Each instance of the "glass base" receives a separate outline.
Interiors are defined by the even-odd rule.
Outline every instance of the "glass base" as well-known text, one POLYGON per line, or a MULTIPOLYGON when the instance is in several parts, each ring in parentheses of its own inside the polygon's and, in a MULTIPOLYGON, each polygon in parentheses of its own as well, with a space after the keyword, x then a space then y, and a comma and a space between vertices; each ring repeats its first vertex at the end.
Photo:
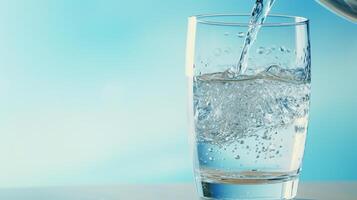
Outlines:
POLYGON ((262 184, 246 184, 214 183, 201 181, 197 182, 198 186, 198 192, 202 200, 212 200, 216 199, 227 200, 252 199, 270 200, 287 199, 292 199, 296 196, 297 192, 298 184, 298 178, 281 182, 274 182, 262 184))

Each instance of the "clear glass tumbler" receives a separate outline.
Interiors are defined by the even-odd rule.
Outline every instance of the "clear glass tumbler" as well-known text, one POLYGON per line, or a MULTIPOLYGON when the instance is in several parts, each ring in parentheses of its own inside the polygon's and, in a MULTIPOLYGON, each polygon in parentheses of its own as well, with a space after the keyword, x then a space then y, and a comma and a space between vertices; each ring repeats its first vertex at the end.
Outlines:
POLYGON ((245 39, 245 35, 250 25, 248 15, 200 15, 189 18, 186 63, 186 73, 189 84, 189 104, 190 132, 194 162, 194 171, 198 193, 202 199, 290 199, 296 197, 299 176, 304 150, 307 130, 310 99, 310 49, 308 20, 302 17, 270 15, 261 27, 256 40, 252 45, 249 52, 246 71, 242 74, 236 75, 232 74, 237 65, 245 39))

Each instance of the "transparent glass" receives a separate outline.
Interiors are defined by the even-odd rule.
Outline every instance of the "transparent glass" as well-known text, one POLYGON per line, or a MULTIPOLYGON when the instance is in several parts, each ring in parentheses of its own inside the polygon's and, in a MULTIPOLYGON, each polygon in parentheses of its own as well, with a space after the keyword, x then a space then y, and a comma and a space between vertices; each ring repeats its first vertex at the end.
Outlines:
POLYGON ((236 68, 242 50, 246 32, 249 26, 249 15, 200 15, 189 18, 186 59, 186 73, 189 85, 189 102, 190 132, 194 162, 194 172, 198 193, 202 199, 290 199, 296 196, 307 131, 310 96, 310 49, 308 20, 301 17, 270 15, 262 26, 256 40, 251 46, 246 71, 242 74, 232 76, 231 71, 236 68))

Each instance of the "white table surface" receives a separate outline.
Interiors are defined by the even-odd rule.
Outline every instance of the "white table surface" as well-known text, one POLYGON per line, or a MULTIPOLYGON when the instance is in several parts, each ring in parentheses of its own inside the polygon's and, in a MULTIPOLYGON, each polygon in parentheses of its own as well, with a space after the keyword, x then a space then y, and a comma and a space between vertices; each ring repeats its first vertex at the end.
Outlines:
MULTIPOLYGON (((14 188, 0 189, 0 199, 3 200, 196 200, 198 199, 195 193, 194 186, 190 184, 170 184, 166 185, 118 185, 98 186, 64 187, 23 188, 14 188)), ((304 200, 357 200, 357 182, 318 182, 314 183, 300 183, 299 187, 298 198, 295 199, 304 200)))

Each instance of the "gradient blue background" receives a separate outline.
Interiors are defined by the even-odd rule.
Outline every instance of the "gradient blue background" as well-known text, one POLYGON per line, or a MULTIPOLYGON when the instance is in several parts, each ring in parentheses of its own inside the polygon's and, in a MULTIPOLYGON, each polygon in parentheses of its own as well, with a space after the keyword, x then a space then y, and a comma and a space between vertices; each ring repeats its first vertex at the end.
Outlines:
MULTIPOLYGON (((191 182, 192 178, 187 135, 186 100, 186 85, 184 61, 188 15, 204 13, 250 12, 253 1, 239 0, 189 0, 171 1, 153 0, 149 1, 86 0, 9 0, 0 2, 0 180, 0 187, 11 187, 127 183, 158 183, 191 182)), ((357 125, 356 121, 357 115, 357 26, 336 16, 311 0, 277 0, 272 12, 276 13, 305 16, 311 19, 313 91, 310 126, 302 180, 357 180, 357 125)))

